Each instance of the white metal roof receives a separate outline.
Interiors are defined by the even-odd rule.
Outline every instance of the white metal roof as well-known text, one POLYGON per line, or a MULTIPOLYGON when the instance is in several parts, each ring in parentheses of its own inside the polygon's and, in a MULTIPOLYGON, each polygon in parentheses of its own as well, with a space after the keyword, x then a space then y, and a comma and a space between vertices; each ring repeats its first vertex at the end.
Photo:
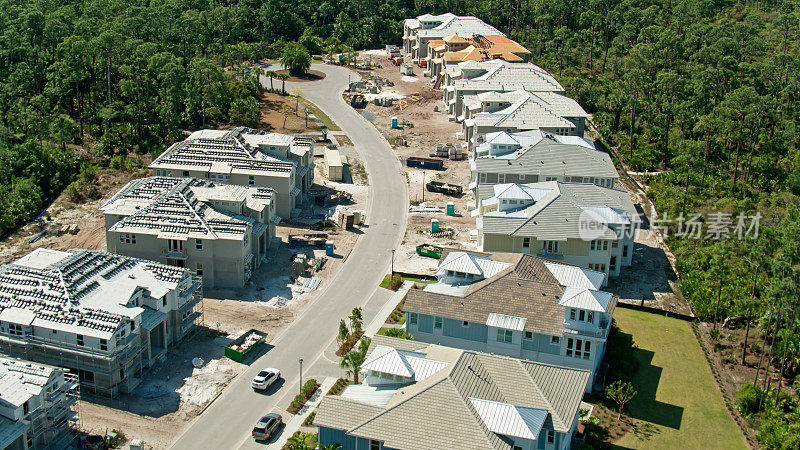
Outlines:
POLYGON ((545 410, 534 408, 517 406, 507 403, 469 397, 468 399, 488 429, 493 432, 501 435, 532 440, 537 440, 543 425, 549 413, 545 410))
POLYGON ((573 287, 587 289, 600 289, 605 278, 605 273, 584 268, 549 262, 544 262, 545 266, 558 281, 562 285, 568 287, 573 287))
POLYGON ((572 287, 566 287, 559 301, 559 305, 566 307, 581 309, 598 312, 604 312, 608 311, 613 295, 607 292, 595 290, 572 287))
POLYGON ((437 271, 437 275, 442 275, 447 271, 471 274, 477 276, 475 280, 483 278, 489 278, 509 267, 510 263, 495 261, 488 257, 465 252, 460 252, 456 251, 448 253, 444 260, 441 262, 437 271))
POLYGON ((527 318, 513 316, 497 313, 489 313, 485 324, 488 326, 519 331, 523 331, 527 318))
POLYGON ((413 378, 414 381, 420 381, 448 366, 450 363, 428 359, 424 353, 403 350, 381 345, 377 345, 373 350, 362 365, 362 371, 372 371, 409 378, 413 378))

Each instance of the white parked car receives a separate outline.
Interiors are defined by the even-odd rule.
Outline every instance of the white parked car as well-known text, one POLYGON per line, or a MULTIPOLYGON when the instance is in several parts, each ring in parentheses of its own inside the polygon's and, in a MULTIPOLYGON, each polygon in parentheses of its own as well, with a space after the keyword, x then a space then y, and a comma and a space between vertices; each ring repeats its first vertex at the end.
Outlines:
POLYGON ((280 370, 273 368, 266 368, 261 371, 256 375, 252 381, 251 385, 253 389, 260 390, 265 390, 271 385, 278 379, 280 378, 280 370))

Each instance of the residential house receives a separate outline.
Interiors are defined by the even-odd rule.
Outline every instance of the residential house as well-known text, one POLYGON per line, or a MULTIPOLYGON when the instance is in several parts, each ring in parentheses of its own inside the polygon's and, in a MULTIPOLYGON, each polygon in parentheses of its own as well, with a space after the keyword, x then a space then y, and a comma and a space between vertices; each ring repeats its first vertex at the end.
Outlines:
POLYGON ((553 181, 583 183, 592 183, 599 186, 612 188, 618 185, 618 174, 612 161, 607 153, 596 150, 593 143, 581 137, 573 136, 560 136, 536 130, 528 132, 514 134, 503 131, 487 134, 484 142, 477 146, 470 161, 471 177, 470 188, 477 201, 477 187, 484 185, 503 184, 509 182, 525 184, 543 181, 553 181))
POLYGON ((443 101, 452 120, 461 122, 465 119, 463 109, 463 97, 489 92, 496 92, 501 93, 513 91, 544 92, 564 92, 563 88, 550 73, 535 64, 529 63, 517 63, 496 59, 485 61, 473 61, 468 60, 455 64, 445 63, 441 85, 443 92, 443 101))
POLYGON ((462 127, 464 137, 470 149, 475 148, 486 134, 499 131, 512 133, 531 130, 538 130, 558 135, 569 135, 583 137, 585 129, 585 121, 588 115, 578 103, 572 99, 554 92, 531 92, 522 90, 507 92, 485 92, 473 95, 465 95, 462 100, 462 110, 458 118, 463 118, 462 127))
POLYGON ((411 59, 418 60, 428 56, 429 41, 455 35, 465 38, 470 38, 476 35, 505 35, 492 26, 473 16, 457 16, 451 13, 437 15, 426 14, 410 19, 404 19, 403 42, 403 49, 405 54, 409 55, 411 59))
POLYGON ((175 343, 188 334, 202 317, 202 284, 200 279, 185 269, 108 253, 85 250, 58 251, 39 248, 11 264, 0 266, 0 350, 3 354, 61 367, 79 375, 81 383, 91 391, 114 395, 129 392, 139 384, 142 372, 175 343))
POLYGON ((0 431, 0 449, 16 450, 68 448, 77 435, 71 428, 77 419, 75 408, 78 400, 78 388, 77 377, 59 368, 6 357, 0 357, 0 431))
POLYGON ((341 396, 326 395, 317 407, 314 423, 318 428, 318 440, 321 445, 340 444, 343 450, 438 449, 535 450, 570 449, 579 419, 579 411, 584 390, 589 380, 589 372, 471 351, 465 351, 407 340, 375 336, 361 371, 367 374, 363 385, 349 385, 341 396))
POLYGON ((240 127, 227 130, 200 130, 190 135, 186 140, 174 144, 151 163, 149 167, 156 176, 195 178, 212 181, 217 184, 230 184, 242 186, 267 187, 275 190, 276 213, 282 217, 290 217, 303 202, 303 196, 307 194, 313 182, 313 138, 297 137, 240 127))
POLYGON ((259 267, 275 234, 274 226, 281 219, 274 214, 274 191, 269 188, 219 184, 210 181, 191 178, 150 177, 131 181, 100 208, 105 214, 107 247, 110 252, 145 259, 160 261, 170 265, 187 268, 202 276, 206 287, 242 287, 251 277, 253 270, 259 267))
POLYGON ((640 220, 627 192, 594 184, 549 181, 524 184, 510 183, 478 186, 478 207, 472 213, 476 218, 479 248, 483 251, 512 252, 532 254, 603 272, 609 277, 618 277, 621 267, 630 265, 632 261, 634 234, 640 220))
MULTIPOLYGON (((516 42, 502 35, 476 35, 469 39, 458 36, 448 36, 441 40, 435 40, 429 41, 429 54, 426 58, 428 67, 425 74, 437 79, 449 67, 467 61, 478 61, 501 60, 512 63, 519 63, 528 62, 531 52, 516 42)), ((438 85, 443 80, 437 80, 438 85)))
POLYGON ((405 330, 419 341, 476 351, 505 355, 527 360, 590 371, 590 383, 586 388, 589 393, 606 349, 606 341, 617 300, 612 294, 600 290, 606 274, 584 268, 557 263, 534 256, 515 253, 499 253, 491 254, 457 251, 445 253, 436 273, 437 283, 427 285, 423 290, 410 290, 403 307, 406 312, 405 330))

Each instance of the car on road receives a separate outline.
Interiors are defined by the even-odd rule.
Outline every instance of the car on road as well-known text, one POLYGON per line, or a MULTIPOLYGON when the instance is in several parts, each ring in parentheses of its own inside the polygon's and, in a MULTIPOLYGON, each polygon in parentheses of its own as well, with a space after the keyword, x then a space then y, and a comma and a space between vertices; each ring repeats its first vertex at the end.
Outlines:
POLYGON ((279 414, 271 413, 262 417, 252 430, 252 436, 257 440, 267 440, 271 438, 280 427, 282 424, 282 418, 279 414))
POLYGON ((256 390, 264 390, 271 386, 274 382, 280 378, 280 370, 273 368, 265 368, 258 373, 251 382, 251 386, 256 390))

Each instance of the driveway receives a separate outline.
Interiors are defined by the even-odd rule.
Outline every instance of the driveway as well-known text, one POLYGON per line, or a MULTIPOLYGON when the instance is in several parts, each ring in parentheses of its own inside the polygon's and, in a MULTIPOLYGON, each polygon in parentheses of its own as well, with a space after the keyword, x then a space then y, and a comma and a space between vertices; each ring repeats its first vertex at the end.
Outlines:
POLYGON ((212 404, 177 437, 171 446, 178 449, 251 447, 255 445, 249 433, 259 417, 279 405, 286 406, 299 389, 299 357, 304 359, 304 378, 323 372, 342 373, 334 366, 335 362, 323 357, 323 351, 333 345, 339 320, 348 316, 353 307, 364 306, 364 322, 369 323, 388 297, 376 288, 390 267, 391 250, 400 244, 405 229, 408 204, 407 186, 401 174, 400 164, 389 144, 370 123, 343 101, 342 94, 348 83, 348 76, 354 81, 361 78, 358 74, 342 67, 314 64, 311 69, 325 72, 324 80, 301 83, 287 83, 287 90, 295 84, 301 88, 304 96, 324 111, 352 140, 368 174, 370 187, 367 214, 367 224, 362 235, 338 273, 295 320, 270 342, 274 347, 250 365, 249 369, 235 379, 212 404), (277 391, 268 396, 255 394, 248 383, 262 367, 278 367, 286 381, 277 391))

